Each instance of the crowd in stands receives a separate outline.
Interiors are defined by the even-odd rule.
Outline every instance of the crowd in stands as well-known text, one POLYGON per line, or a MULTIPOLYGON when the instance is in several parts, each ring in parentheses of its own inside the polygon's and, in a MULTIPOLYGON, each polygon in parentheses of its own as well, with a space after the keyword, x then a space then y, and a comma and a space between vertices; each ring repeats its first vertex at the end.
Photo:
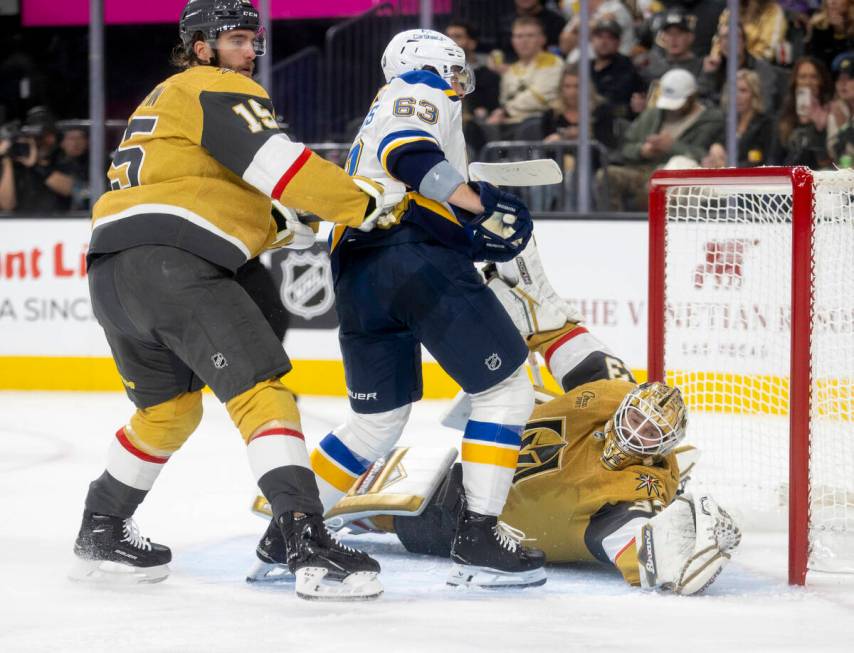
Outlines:
MULTIPOLYGON (((737 56, 737 165, 805 165, 817 169, 854 166, 854 0, 741 0, 736 53, 729 53, 727 0, 589 0, 589 44, 580 44, 579 0, 514 0, 511 12, 498 16, 497 32, 482 38, 478 25, 442 16, 445 32, 465 50, 476 75, 477 89, 464 99, 464 129, 472 158, 486 145, 498 141, 539 142, 572 172, 580 124, 579 47, 588 47, 592 87, 589 93, 590 136, 594 141, 591 195, 597 210, 642 211, 646 209, 646 180, 657 167, 726 166, 725 112, 728 104, 727 57, 737 56)), ((46 211, 86 207, 86 132, 79 129, 59 130, 45 108, 32 109, 24 116, 10 116, 22 120, 20 127, 8 123, 0 132, 0 211, 46 211)))
MULTIPOLYGON (((727 165, 725 115, 728 99, 729 17, 725 0, 589 0, 590 115, 590 135, 597 145, 593 158, 595 203, 597 210, 640 211, 647 209, 646 181, 655 169, 663 167, 722 167, 727 165)), ((741 0, 737 53, 737 165, 805 165, 815 169, 852 166, 854 150, 854 0, 741 0)), ((498 140, 571 144, 579 136, 579 1, 514 0, 515 10, 501 18, 502 31, 493 51, 478 43, 477 26, 453 20, 446 30, 477 62, 477 79, 488 78, 489 92, 464 99, 466 130, 474 155, 482 144, 498 140)), ((573 156, 561 156, 568 171, 575 165, 573 156)))

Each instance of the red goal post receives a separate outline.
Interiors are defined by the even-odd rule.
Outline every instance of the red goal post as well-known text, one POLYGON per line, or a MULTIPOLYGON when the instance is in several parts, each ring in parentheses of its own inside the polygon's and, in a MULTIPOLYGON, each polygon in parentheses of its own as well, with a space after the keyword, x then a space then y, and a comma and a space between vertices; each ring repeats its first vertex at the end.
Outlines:
MULTIPOLYGON (((707 445, 723 464, 720 469, 740 468, 744 477, 733 476, 722 490, 732 489, 735 502, 756 492, 757 503, 786 502, 779 495, 788 489, 789 583, 804 584, 812 553, 828 554, 834 567, 844 566, 824 541, 849 537, 854 529, 854 485, 830 472, 828 479, 817 480, 818 466, 830 466, 810 460, 830 445, 814 440, 813 429, 842 449, 842 465, 853 464, 851 428, 854 367, 853 341, 854 265, 854 173, 847 171, 816 173, 803 167, 767 167, 763 168, 671 170, 654 172, 650 184, 649 221, 648 378, 667 381, 682 386, 690 409, 712 421, 718 433, 707 445), (814 367, 828 366, 814 357, 813 344, 816 293, 835 296, 823 310, 841 315, 839 344, 825 355, 833 371, 819 370, 820 382, 814 383, 814 367), (774 475, 771 459, 785 446, 779 433, 788 435, 788 467, 777 481, 760 478, 774 475), (852 273, 848 299, 836 280, 825 282, 825 269, 841 266, 840 274, 852 273), (841 263, 820 263, 829 248, 838 246, 841 263), (815 229, 822 229, 821 252, 816 253, 815 229), (811 473, 821 496, 811 499, 811 473)), ((822 318, 821 350, 827 349, 827 318, 822 318)))

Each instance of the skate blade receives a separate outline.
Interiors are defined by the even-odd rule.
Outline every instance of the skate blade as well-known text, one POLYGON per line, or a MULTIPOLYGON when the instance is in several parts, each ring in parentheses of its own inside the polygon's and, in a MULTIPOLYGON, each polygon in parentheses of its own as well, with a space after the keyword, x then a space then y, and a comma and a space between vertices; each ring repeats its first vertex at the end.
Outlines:
POLYGON ((283 564, 267 563, 257 560, 246 576, 246 583, 269 584, 292 583, 296 580, 294 574, 290 572, 287 566, 283 564))
POLYGON ((447 585, 461 587, 476 587, 488 589, 517 589, 540 586, 546 583, 547 577, 544 569, 540 568, 524 572, 506 572, 485 567, 455 564, 451 571, 447 580, 447 585))
POLYGON ((69 579, 73 581, 111 585, 151 584, 161 582, 169 576, 170 571, 168 565, 161 565, 149 567, 134 567, 130 565, 111 561, 104 561, 76 558, 68 575, 69 579))
POLYGON ((298 597, 308 600, 355 601, 375 600, 383 593, 383 588, 377 577, 377 573, 365 571, 352 573, 341 581, 325 579, 328 569, 317 567, 307 567, 296 570, 296 593, 298 597))

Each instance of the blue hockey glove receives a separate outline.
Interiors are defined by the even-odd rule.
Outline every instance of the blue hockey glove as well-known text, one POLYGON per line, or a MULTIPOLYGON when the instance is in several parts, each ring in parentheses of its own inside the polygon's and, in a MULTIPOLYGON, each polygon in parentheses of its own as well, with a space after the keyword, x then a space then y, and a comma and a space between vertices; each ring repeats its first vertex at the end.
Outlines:
POLYGON ((463 225, 466 233, 471 242, 473 259, 477 261, 507 262, 518 255, 526 246, 532 234, 533 224, 530 213, 522 200, 485 182, 471 182, 470 186, 478 193, 484 209, 483 213, 474 217, 463 225))

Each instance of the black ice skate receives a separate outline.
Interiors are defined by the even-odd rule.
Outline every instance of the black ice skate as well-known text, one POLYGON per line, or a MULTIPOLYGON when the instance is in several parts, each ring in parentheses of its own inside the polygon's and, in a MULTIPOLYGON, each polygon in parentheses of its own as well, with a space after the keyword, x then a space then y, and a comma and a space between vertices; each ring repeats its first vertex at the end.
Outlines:
POLYGON ((520 546, 525 534, 490 516, 463 510, 460 516, 457 533, 452 546, 451 557, 455 564, 447 581, 449 585, 494 588, 539 586, 547 582, 544 568, 545 557, 542 551, 520 546))
POLYGON ((327 529, 321 516, 316 514, 302 515, 298 513, 286 513, 278 518, 277 522, 284 537, 288 568, 296 577, 296 594, 305 599, 363 600, 376 598, 384 591, 377 577, 380 567, 376 561, 366 554, 346 546, 337 541, 327 529))
POLYGON ((257 561, 247 575, 246 582, 255 583, 263 583, 292 582, 296 579, 287 566, 287 557, 284 537, 279 526, 272 519, 256 548, 257 561))
POLYGON ((155 583, 166 579, 169 574, 168 564, 171 560, 171 552, 169 548, 141 536, 133 519, 127 519, 85 511, 79 533, 74 546, 75 562, 69 575, 70 579, 91 582, 124 583, 155 583))

